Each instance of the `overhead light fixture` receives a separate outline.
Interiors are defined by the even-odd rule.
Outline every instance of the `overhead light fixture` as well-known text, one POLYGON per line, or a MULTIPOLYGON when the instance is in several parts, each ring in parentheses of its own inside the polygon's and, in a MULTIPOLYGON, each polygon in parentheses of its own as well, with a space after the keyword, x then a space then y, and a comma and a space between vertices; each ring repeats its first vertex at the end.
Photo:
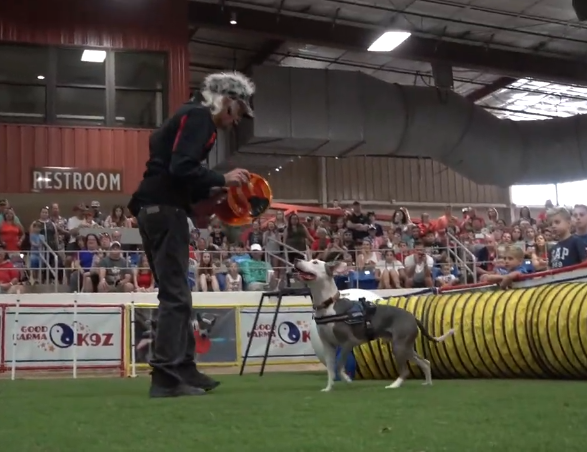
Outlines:
POLYGON ((46 79, 44 78, 46 77, 42 75, 38 75, 37 78, 37 79, 42 80, 46 79))
POLYGON ((105 61, 106 57, 106 51, 102 50, 84 50, 80 61, 87 62, 102 63, 105 61))
POLYGON ((235 25, 237 24, 236 13, 232 12, 231 14, 230 23, 231 25, 235 25))
POLYGON ((407 32, 395 31, 390 31, 382 34, 379 38, 374 41, 368 49, 368 51, 377 52, 389 52, 395 49, 411 36, 411 33, 407 32))

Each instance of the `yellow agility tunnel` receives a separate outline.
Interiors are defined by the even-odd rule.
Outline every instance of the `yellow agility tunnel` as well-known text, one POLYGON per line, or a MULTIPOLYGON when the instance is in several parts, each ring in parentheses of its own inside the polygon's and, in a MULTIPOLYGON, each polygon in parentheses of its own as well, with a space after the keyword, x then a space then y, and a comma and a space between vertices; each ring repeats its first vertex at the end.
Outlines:
MULTIPOLYGON (((454 336, 439 344, 429 341, 420 334, 416 342, 416 351, 430 361, 434 378, 492 378, 587 379, 587 283, 556 283, 521 289, 482 291, 466 291, 449 294, 403 297, 378 300, 378 304, 392 305, 408 310, 421 320, 432 336, 438 336, 452 328, 456 330, 454 336)), ((377 340, 353 348, 356 365, 356 378, 369 379, 393 379, 397 377, 397 367, 392 355, 390 346, 377 340)), ((410 363, 411 377, 421 378, 422 374, 415 364, 410 363)))

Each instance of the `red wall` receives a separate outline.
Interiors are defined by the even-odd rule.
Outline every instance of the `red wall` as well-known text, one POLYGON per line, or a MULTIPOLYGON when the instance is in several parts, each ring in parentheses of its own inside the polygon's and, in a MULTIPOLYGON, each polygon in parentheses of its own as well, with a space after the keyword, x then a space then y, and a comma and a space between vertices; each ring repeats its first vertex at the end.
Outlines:
MULTIPOLYGON (((169 104, 171 111, 184 102, 189 94, 189 69, 187 0, 0 0, 0 41, 58 45, 74 45, 168 52, 169 67, 169 104)), ((30 192, 30 168, 37 166, 74 166, 84 169, 102 169, 123 168, 125 192, 132 192, 136 186, 148 153, 147 142, 149 131, 99 128, 0 125, 0 192, 30 192)))

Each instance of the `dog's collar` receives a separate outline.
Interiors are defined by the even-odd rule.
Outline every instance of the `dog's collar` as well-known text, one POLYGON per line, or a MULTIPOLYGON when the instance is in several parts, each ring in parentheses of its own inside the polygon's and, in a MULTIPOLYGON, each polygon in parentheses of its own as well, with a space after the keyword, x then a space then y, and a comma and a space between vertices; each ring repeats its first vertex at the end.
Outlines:
POLYGON ((324 301, 318 305, 317 304, 316 310, 325 309, 329 307, 335 303, 340 297, 340 292, 336 291, 338 292, 333 296, 324 301))

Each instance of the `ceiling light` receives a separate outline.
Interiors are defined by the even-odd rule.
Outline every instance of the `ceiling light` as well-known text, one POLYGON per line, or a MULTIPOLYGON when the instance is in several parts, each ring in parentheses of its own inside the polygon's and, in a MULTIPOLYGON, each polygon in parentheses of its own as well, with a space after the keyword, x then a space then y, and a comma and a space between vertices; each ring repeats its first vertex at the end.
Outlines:
POLYGON ((81 61, 87 62, 102 63, 105 61, 106 57, 106 51, 100 50, 84 50, 81 59, 81 61))
POLYGON ((38 75, 37 78, 37 79, 42 80, 46 79, 44 78, 46 77, 42 75, 38 75))
POLYGON ((368 49, 368 51, 379 52, 389 52, 393 50, 403 43, 407 39, 412 35, 408 32, 392 31, 383 33, 379 38, 374 41, 368 49))
POLYGON ((236 13, 232 12, 234 13, 231 13, 230 23, 231 25, 235 25, 237 24, 236 13))

